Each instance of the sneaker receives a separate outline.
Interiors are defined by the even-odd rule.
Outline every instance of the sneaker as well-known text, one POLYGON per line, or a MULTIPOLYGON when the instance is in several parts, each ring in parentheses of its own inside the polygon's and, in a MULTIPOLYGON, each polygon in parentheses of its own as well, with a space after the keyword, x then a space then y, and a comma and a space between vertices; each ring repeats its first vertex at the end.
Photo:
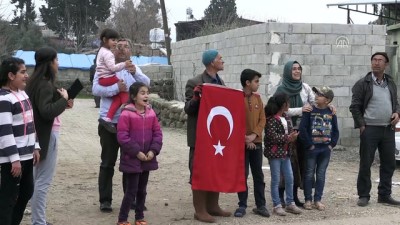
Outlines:
POLYGON ((369 202, 369 199, 366 197, 360 197, 357 203, 358 206, 363 207, 367 206, 369 202))
POLYGON ((112 210, 111 203, 109 202, 102 202, 104 203, 100 203, 100 208, 101 212, 112 212, 112 210))
POLYGON ((274 213, 280 216, 286 216, 287 214, 284 209, 280 206, 282 205, 280 205, 274 208, 273 209, 273 213, 274 213))
POLYGON ((320 211, 324 211, 325 209, 325 205, 319 201, 315 202, 314 201, 314 206, 316 209, 320 211))
POLYGON ((111 121, 109 118, 103 117, 105 118, 101 118, 98 120, 101 125, 104 126, 105 129, 111 133, 116 133, 117 131, 115 126, 111 121))
POLYGON ((304 208, 304 209, 308 210, 312 210, 312 205, 311 201, 306 201, 303 206, 304 208))
POLYGON ((135 221, 135 225, 147 225, 147 222, 145 220, 141 219, 142 220, 137 220, 135 221))
POLYGON ((289 213, 296 214, 300 214, 303 212, 293 203, 291 204, 287 206, 286 205, 285 211, 289 213))
POLYGON ((244 207, 240 207, 236 209, 234 213, 234 217, 243 217, 246 213, 246 209, 244 207))
POLYGON ((260 206, 262 207, 258 207, 253 209, 253 213, 260 215, 264 217, 270 217, 270 215, 266 207, 264 206, 260 206))

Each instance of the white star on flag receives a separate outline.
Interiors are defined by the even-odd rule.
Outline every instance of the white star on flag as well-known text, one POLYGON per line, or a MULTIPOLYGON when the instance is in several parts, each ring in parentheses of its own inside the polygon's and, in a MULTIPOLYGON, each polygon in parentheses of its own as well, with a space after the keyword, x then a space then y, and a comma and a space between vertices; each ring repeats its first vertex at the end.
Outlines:
POLYGON ((222 146, 220 143, 220 141, 219 139, 218 145, 213 145, 215 149, 215 155, 219 154, 223 156, 223 151, 222 151, 225 147, 226 146, 222 146))

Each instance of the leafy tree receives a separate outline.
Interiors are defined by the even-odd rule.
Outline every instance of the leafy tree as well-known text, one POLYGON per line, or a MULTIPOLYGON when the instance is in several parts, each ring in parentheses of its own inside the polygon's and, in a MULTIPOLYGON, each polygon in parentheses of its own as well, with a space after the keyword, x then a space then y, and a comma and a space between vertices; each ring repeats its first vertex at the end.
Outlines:
POLYGON ((11 46, 15 49, 17 49, 29 51, 34 51, 43 46, 44 44, 44 39, 43 39, 40 27, 34 24, 30 24, 27 28, 23 28, 15 29, 15 27, 13 27, 10 34, 11 38, 10 42, 11 46))
POLYGON ((220 25, 223 24, 230 24, 234 22, 238 18, 236 4, 235 0, 211 0, 210 4, 206 10, 204 12, 205 15, 203 19, 214 24, 220 25))
POLYGON ((46 0, 47 6, 43 6, 39 9, 44 23, 52 30, 59 34, 61 38, 76 39, 76 49, 79 50, 87 43, 87 37, 91 34, 96 34, 98 30, 96 23, 96 21, 105 21, 110 16, 111 0, 62 0, 64 1, 56 0, 46 0))
POLYGON ((248 20, 242 18, 237 15, 237 10, 235 0, 211 0, 210 4, 204 12, 205 15, 202 22, 198 24, 202 27, 196 32, 196 36, 203 36, 222 32, 224 31, 252 25, 260 23, 256 21, 248 20))
POLYGON ((32 4, 32 0, 11 0, 11 4, 17 4, 15 10, 13 10, 14 16, 14 17, 10 23, 17 24, 19 28, 23 27, 27 29, 30 23, 34 21, 36 19, 35 6, 33 2, 32 4))
POLYGON ((113 15, 108 25, 115 24, 114 28, 120 32, 122 36, 126 37, 130 39, 135 43, 149 43, 149 33, 150 29, 157 28, 161 27, 161 19, 159 13, 160 5, 157 0, 134 1, 130 0, 122 0, 117 3, 113 11, 113 15))

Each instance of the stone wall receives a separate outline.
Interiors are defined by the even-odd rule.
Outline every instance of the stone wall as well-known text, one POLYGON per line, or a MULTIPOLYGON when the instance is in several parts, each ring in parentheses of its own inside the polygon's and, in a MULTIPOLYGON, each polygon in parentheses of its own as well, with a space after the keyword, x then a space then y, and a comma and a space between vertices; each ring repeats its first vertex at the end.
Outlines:
POLYGON ((348 108, 351 102, 351 88, 355 82, 370 70, 370 55, 377 51, 385 51, 385 44, 386 26, 376 25, 309 24, 266 23, 227 31, 217 34, 181 41, 172 44, 172 53, 171 61, 174 68, 174 76, 176 95, 176 99, 184 101, 184 89, 187 80, 203 71, 204 67, 201 63, 201 55, 204 50, 212 48, 217 49, 221 54, 225 63, 225 69, 220 74, 228 86, 234 88, 241 88, 239 77, 242 70, 246 68, 252 68, 262 73, 259 92, 262 96, 264 103, 275 91, 281 80, 284 64, 291 59, 301 62, 303 69, 303 80, 311 86, 317 86, 328 85, 334 90, 335 96, 333 103, 337 108, 338 120, 342 145, 349 146, 359 145, 359 132, 353 128, 353 121, 348 108))
MULTIPOLYGON (((144 74, 146 74, 151 80, 150 88, 152 93, 155 93, 159 95, 163 98, 170 100, 173 99, 174 93, 174 88, 172 76, 172 66, 164 65, 147 65, 145 66, 139 66, 144 74)), ((62 87, 69 87, 76 78, 79 78, 84 85, 83 94, 90 95, 91 93, 91 87, 92 85, 89 79, 89 71, 87 71, 76 69, 62 69, 64 70, 59 70, 58 77, 57 77, 59 85, 62 87)), ((32 75, 33 67, 28 68, 28 73, 32 75)))
POLYGON ((183 128, 186 129, 186 125, 187 117, 186 113, 184 111, 184 102, 175 100, 171 101, 166 100, 155 94, 151 94, 150 97, 150 103, 155 111, 163 127, 183 128))

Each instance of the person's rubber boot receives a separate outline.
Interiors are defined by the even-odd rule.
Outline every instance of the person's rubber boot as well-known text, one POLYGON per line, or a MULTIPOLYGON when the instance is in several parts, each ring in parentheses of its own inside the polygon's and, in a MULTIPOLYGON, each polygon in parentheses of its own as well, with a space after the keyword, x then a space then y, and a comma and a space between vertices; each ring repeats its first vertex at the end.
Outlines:
POLYGON ((304 205, 304 204, 302 201, 301 203, 299 199, 298 198, 298 187, 293 187, 293 198, 296 206, 301 207, 305 206, 304 205))
POLYGON ((206 205, 207 201, 207 192, 205 191, 192 190, 193 198, 193 205, 195 210, 194 217, 195 219, 200 221, 202 222, 213 223, 215 222, 215 218, 210 215, 207 211, 206 205))
POLYGON ((279 187, 279 196, 282 207, 284 208, 286 205, 284 197, 284 194, 285 188, 279 187))
POLYGON ((220 208, 219 203, 219 192, 207 192, 207 212, 213 216, 228 217, 232 216, 231 215, 231 212, 224 211, 224 210, 220 208))

